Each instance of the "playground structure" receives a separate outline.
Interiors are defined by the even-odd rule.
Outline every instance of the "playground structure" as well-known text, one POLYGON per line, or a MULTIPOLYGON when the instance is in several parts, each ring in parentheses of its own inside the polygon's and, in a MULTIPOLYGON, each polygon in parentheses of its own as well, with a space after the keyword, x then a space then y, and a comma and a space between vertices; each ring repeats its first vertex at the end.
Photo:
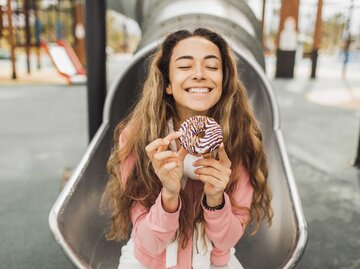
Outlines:
POLYGON ((33 50, 36 50, 37 68, 40 69, 41 65, 40 57, 41 51, 45 51, 51 60, 52 64, 59 74, 67 80, 69 84, 82 83, 86 82, 86 72, 84 66, 85 62, 84 51, 84 31, 80 31, 83 27, 82 12, 82 5, 80 1, 66 0, 58 0, 52 4, 45 5, 43 1, 39 0, 7 0, 6 5, 0 5, 0 39, 3 38, 7 41, 11 54, 12 69, 12 79, 17 79, 16 64, 16 49, 25 49, 27 73, 31 73, 30 55, 33 50))
POLYGON ((294 268, 305 250, 307 239, 307 229, 294 179, 286 151, 280 126, 280 117, 274 94, 265 76, 264 69, 264 58, 261 48, 261 36, 259 29, 259 23, 245 1, 233 0, 224 1, 210 0, 195 1, 181 0, 126 1, 109 1, 110 7, 138 21, 143 31, 143 38, 136 53, 112 86, 106 98, 103 121, 83 158, 55 203, 49 215, 49 223, 55 238, 74 265, 79 268, 117 268, 123 242, 108 242, 105 238, 105 232, 107 217, 99 215, 98 210, 100 198, 107 180, 106 163, 110 153, 114 129, 117 123, 126 116, 133 105, 146 75, 146 60, 157 48, 166 33, 182 28, 194 29, 199 26, 209 27, 221 33, 230 43, 235 53, 240 76, 248 91, 249 100, 262 129, 265 149, 269 164, 269 184, 273 194, 272 206, 274 210, 274 217, 272 227, 264 223, 256 236, 245 235, 236 246, 236 255, 245 269, 278 268, 294 268))

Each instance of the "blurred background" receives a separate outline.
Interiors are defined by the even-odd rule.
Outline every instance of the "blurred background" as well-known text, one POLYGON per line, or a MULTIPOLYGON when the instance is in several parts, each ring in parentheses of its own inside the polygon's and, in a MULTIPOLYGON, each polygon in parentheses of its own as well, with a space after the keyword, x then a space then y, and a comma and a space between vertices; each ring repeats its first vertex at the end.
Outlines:
MULTIPOLYGON (((94 118, 100 117, 105 96, 121 72, 132 58, 142 38, 141 28, 135 20, 120 13, 120 1, 110 0, 104 2, 105 13, 104 24, 104 35, 87 37, 90 32, 85 19, 89 19, 89 8, 95 1, 65 0, 0 0, 0 268, 74 268, 53 238, 48 226, 48 214, 64 185, 82 157, 99 124, 94 118), (105 56, 104 61, 105 81, 97 87, 102 91, 95 103, 88 90, 89 84, 97 75, 93 58, 97 56, 85 48, 98 39, 104 39, 105 56)), ((360 0, 247 0, 246 2, 256 17, 261 28, 262 48, 265 58, 265 73, 275 94, 280 111, 281 127, 308 226, 309 237, 306 250, 296 268, 360 268, 360 131, 360 0), (286 22, 288 15, 293 19, 286 22)), ((102 27, 102 22, 95 16, 91 27, 102 27)))

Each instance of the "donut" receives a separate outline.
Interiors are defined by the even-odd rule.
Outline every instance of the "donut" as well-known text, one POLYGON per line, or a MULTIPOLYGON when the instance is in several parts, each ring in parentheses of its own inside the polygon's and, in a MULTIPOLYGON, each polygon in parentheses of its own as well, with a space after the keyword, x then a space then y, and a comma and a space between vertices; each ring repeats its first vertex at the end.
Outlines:
POLYGON ((222 131, 221 127, 215 120, 211 118, 206 116, 202 116, 198 115, 189 118, 181 124, 179 130, 182 134, 179 138, 181 144, 190 154, 198 155, 210 153, 216 149, 219 148, 223 140, 222 131))

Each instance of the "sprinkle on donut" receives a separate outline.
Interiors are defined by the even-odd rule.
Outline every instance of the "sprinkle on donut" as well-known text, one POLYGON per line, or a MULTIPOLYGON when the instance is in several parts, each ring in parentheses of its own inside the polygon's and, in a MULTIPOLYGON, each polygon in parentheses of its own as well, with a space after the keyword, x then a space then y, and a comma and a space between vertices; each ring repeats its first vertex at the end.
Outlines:
POLYGON ((190 153, 196 155, 209 153, 220 147, 223 139, 222 130, 219 124, 213 119, 209 117, 198 115, 200 116, 195 116, 188 119, 182 123, 179 130, 182 134, 179 139, 182 146, 190 153))

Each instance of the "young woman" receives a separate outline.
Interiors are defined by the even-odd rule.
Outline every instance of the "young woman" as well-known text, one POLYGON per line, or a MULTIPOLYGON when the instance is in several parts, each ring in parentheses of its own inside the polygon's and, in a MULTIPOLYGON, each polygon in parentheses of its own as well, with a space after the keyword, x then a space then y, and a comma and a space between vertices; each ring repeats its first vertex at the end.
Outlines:
POLYGON ((267 184, 267 165, 262 143, 262 136, 248 102, 245 88, 238 77, 236 62, 227 42, 218 34, 206 28, 197 28, 192 32, 185 30, 177 31, 168 35, 152 59, 148 75, 141 95, 132 113, 118 125, 115 131, 114 147, 108 162, 109 180, 103 196, 103 204, 109 206, 111 217, 111 226, 107 236, 109 240, 126 239, 132 225, 131 237, 122 250, 119 268, 185 268, 242 268, 234 253, 234 247, 243 234, 245 229, 250 222, 254 221, 254 233, 258 230, 261 220, 272 221, 271 193, 267 184), (178 139, 181 133, 177 131, 183 121, 194 115, 203 115, 215 119, 222 128, 223 142, 215 157, 207 157, 194 162, 196 176, 190 179, 184 176, 183 160, 188 152, 179 144, 178 139))

